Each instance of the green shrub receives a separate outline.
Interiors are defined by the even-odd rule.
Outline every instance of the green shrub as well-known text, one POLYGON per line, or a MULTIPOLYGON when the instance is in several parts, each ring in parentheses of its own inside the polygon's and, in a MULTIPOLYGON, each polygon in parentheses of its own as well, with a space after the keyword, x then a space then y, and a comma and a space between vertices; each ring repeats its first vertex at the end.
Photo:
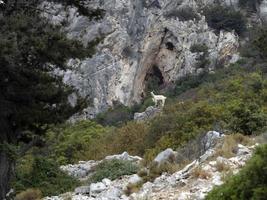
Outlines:
POLYGON ((257 9, 258 5, 264 0, 239 0, 239 5, 244 8, 246 8, 250 11, 255 11, 253 12, 257 11, 257 9))
POLYGON ((253 44, 256 48, 257 49, 259 54, 263 57, 266 58, 267 56, 267 28, 260 28, 262 29, 257 29, 257 33, 254 33, 253 38, 254 36, 253 40, 253 44))
POLYGON ((122 125, 128 121, 131 121, 129 120, 133 119, 133 112, 130 108, 119 103, 115 104, 114 108, 111 108, 105 112, 101 113, 96 116, 96 122, 106 126, 117 126, 122 125))
POLYGON ((250 134, 256 133, 266 126, 266 122, 267 116, 258 104, 247 102, 245 103, 240 103, 237 105, 230 111, 232 116, 229 124, 230 128, 236 132, 242 133, 248 135, 252 135, 250 134))
POLYGON ((197 59, 196 68, 198 69, 200 68, 205 69, 210 63, 208 56, 209 56, 208 47, 204 44, 195 44, 191 46, 190 51, 194 53, 200 53, 200 54, 197 59))
POLYGON ((221 186, 215 188, 210 192, 206 198, 208 200, 248 200, 252 199, 255 200, 266 199, 267 193, 267 168, 266 170, 267 162, 267 146, 266 144, 257 148, 255 153, 251 159, 243 169, 236 175, 231 177, 221 186))
POLYGON ((190 48, 190 50, 192 53, 201 52, 208 52, 208 47, 204 44, 193 44, 190 48))
POLYGON ((201 18, 199 16, 194 9, 188 6, 178 9, 175 9, 168 12, 165 16, 169 18, 174 18, 172 17, 177 18, 175 17, 179 18, 180 21, 182 21, 195 20, 193 19, 198 20, 201 18))
MULTIPOLYGON (((95 122, 87 120, 77 122, 74 124, 69 124, 67 123, 60 126, 54 127, 49 130, 47 134, 47 142, 49 145, 50 158, 51 156, 57 163, 61 164, 74 163, 80 160, 84 160, 95 159, 94 152, 91 147, 95 144, 95 139, 99 138, 106 133, 108 129, 103 127, 95 122), (91 153, 88 153, 90 148, 91 153)), ((44 149, 46 151, 48 150, 44 149)))
POLYGON ((245 18, 242 14, 242 13, 231 8, 215 5, 217 6, 210 6, 205 8, 204 10, 204 14, 206 17, 207 22, 209 26, 217 31, 223 30, 230 31, 235 30, 235 32, 239 35, 241 35, 246 29, 246 22, 245 18))
MULTIPOLYGON (((73 190, 74 188, 78 186, 79 182, 75 179, 67 175, 63 172, 59 170, 59 167, 56 162, 47 158, 41 157, 36 157, 33 161, 30 171, 26 172, 17 170, 16 173, 16 179, 13 186, 17 192, 23 191, 29 188, 38 188, 42 193, 45 196, 57 195, 65 192, 73 190)), ((24 195, 28 195, 28 191, 27 193, 21 193, 24 195)), ((31 165, 31 163, 27 163, 27 165, 31 165)))
POLYGON ((124 175, 129 175, 137 173, 138 169, 138 168, 136 165, 129 161, 118 160, 114 159, 115 160, 104 161, 97 166, 94 173, 90 178, 89 180, 91 183, 95 182, 99 182, 103 180, 101 179, 107 178, 111 180, 114 180, 124 175))

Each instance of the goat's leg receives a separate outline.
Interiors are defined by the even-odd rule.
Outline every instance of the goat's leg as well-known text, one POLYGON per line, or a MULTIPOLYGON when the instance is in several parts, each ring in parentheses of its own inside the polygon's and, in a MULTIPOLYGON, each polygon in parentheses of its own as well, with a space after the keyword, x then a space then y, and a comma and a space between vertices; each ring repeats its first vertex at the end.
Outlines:
POLYGON ((162 107, 164 107, 165 103, 165 99, 163 99, 162 102, 162 107))

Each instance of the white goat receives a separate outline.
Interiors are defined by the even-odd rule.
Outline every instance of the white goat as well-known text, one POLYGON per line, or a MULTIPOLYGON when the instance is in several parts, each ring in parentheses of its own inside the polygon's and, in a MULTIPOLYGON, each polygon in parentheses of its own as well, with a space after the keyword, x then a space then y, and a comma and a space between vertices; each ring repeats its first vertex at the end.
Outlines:
POLYGON ((155 103, 155 106, 158 106, 158 102, 161 101, 161 104, 163 108, 165 104, 165 101, 167 97, 166 97, 162 95, 155 95, 152 91, 151 93, 153 102, 155 103))

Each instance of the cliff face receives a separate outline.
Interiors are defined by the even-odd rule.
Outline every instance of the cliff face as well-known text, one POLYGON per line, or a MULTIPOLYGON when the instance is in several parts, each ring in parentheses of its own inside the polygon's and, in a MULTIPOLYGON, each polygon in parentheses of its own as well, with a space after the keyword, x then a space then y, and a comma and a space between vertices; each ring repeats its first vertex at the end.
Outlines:
MULTIPOLYGON (((105 15, 103 19, 90 21, 87 17, 80 15, 75 7, 64 7, 58 4, 45 2, 40 6, 45 8, 50 12, 45 12, 44 16, 50 19, 53 24, 64 24, 64 28, 67 32, 70 38, 76 38, 82 41, 85 45, 89 42, 97 38, 103 38, 102 42, 98 45, 96 54, 91 58, 84 60, 70 60, 69 64, 75 68, 65 73, 64 77, 64 81, 75 86, 83 96, 90 95, 93 100, 93 106, 85 110, 85 117, 90 117, 112 105, 114 101, 118 101, 126 105, 130 105, 141 100, 146 83, 146 75, 159 77, 162 85, 168 85, 183 76, 190 73, 200 73, 203 69, 199 67, 198 62, 203 52, 192 52, 192 45, 203 45, 207 46, 207 58, 210 63, 208 67, 211 72, 217 64, 227 64, 231 62, 235 62, 238 56, 237 49, 239 45, 237 36, 232 32, 221 32, 217 35, 208 26, 206 22, 205 17, 201 15, 201 8, 207 4, 214 4, 216 1, 211 0, 96 0, 88 1, 88 7, 93 8, 100 8, 106 11, 105 15), (196 14, 194 19, 181 19, 180 13, 189 9, 196 14)), ((238 1, 226 0, 219 2, 238 7, 238 1)))

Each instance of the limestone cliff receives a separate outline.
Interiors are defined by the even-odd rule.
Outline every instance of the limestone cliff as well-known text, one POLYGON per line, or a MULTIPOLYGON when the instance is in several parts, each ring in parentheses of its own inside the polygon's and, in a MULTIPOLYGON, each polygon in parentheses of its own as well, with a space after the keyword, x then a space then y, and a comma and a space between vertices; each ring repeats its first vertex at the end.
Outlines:
MULTIPOLYGON (((160 77, 162 85, 168 85, 183 76, 190 73, 199 73, 202 69, 198 67, 197 61, 202 52, 191 52, 191 47, 196 44, 205 45, 208 47, 209 72, 213 70, 216 64, 227 64, 231 62, 235 62, 238 54, 237 50, 239 45, 238 38, 234 32, 221 32, 217 35, 207 24, 205 18, 201 13, 201 9, 204 5, 219 2, 214 0, 92 0, 88 1, 87 8, 99 8, 105 10, 105 16, 100 20, 90 20, 85 16, 80 15, 75 7, 64 7, 59 4, 45 2, 40 6, 48 10, 43 15, 48 18, 55 24, 62 24, 69 37, 81 40, 85 45, 97 38, 103 38, 102 42, 98 45, 96 54, 92 58, 88 58, 84 60, 70 60, 69 64, 73 66, 73 70, 65 72, 64 81, 75 86, 83 96, 91 95, 94 105, 85 110, 85 116, 89 118, 111 106, 114 101, 118 101, 126 105, 130 105, 135 102, 139 102, 143 96, 146 83, 146 78, 147 74, 160 77), (195 14, 195 18, 188 20, 179 18, 179 12, 184 9, 191 9, 195 14)), ((238 0, 225 0, 220 3, 236 7, 238 6, 238 0)), ((263 6, 260 11, 265 12, 263 6)))

